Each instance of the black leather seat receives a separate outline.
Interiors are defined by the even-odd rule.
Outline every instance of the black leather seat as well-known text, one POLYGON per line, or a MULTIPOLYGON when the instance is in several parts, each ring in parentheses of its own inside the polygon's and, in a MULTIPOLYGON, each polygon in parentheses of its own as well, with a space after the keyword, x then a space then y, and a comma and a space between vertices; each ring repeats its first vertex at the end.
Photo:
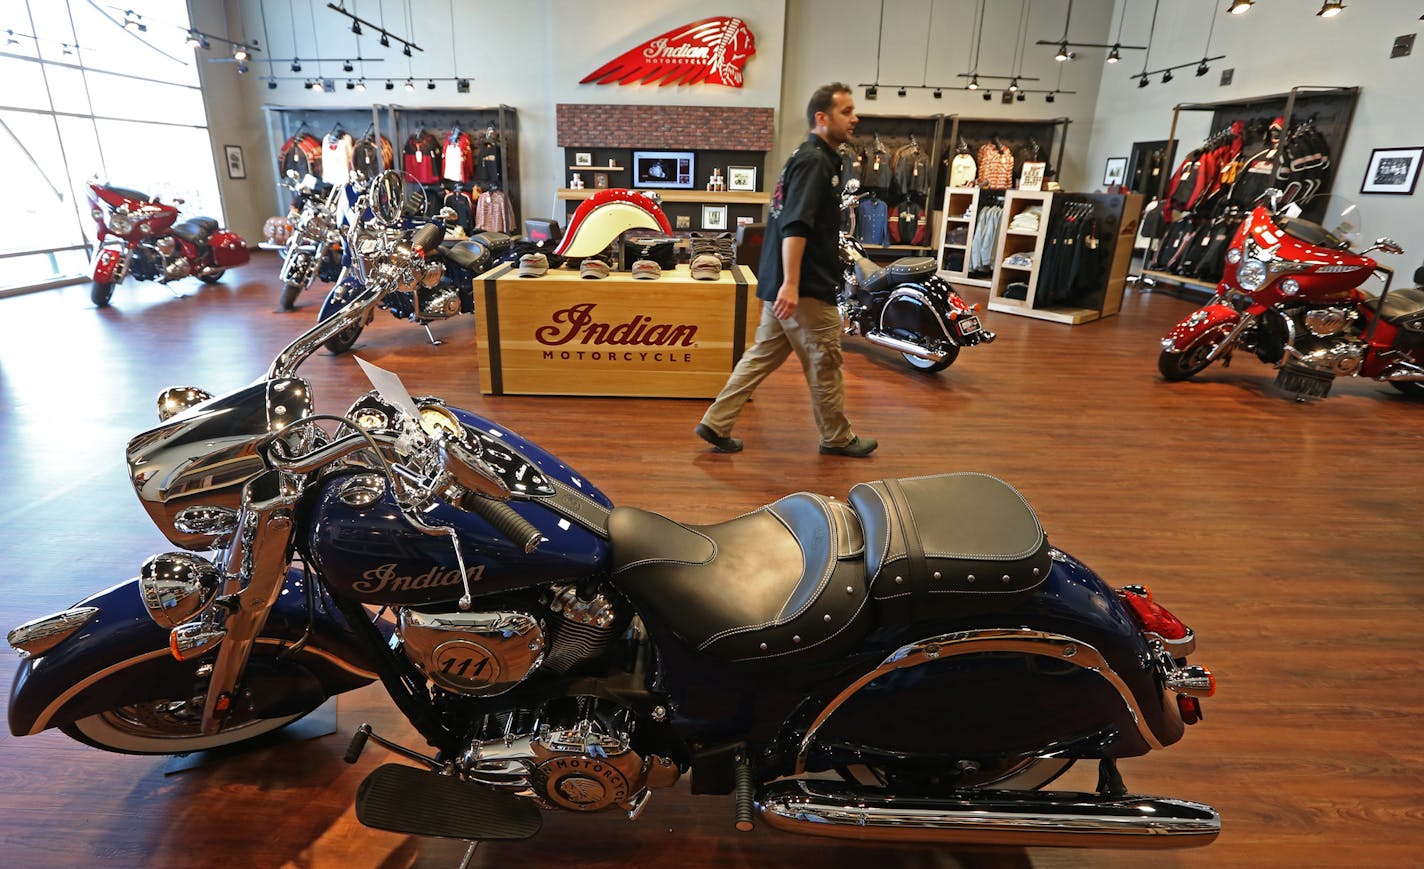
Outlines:
POLYGON ((219 228, 216 220, 206 217, 194 217, 175 225, 171 230, 174 235, 196 245, 206 244, 207 239, 219 228))
POLYGON ((685 526, 659 514, 617 506, 609 516, 613 583, 633 600, 648 621, 665 625, 689 646, 726 662, 770 660, 795 664, 831 660, 847 652, 869 629, 863 538, 860 523, 848 505, 815 494, 797 493, 731 521, 709 526, 685 526))
POLYGON ((1373 311, 1378 311, 1385 322, 1398 323, 1413 319, 1424 312, 1424 287, 1392 289, 1385 298, 1382 311, 1378 298, 1369 299, 1362 306, 1373 311))
POLYGON ((856 278, 862 288, 868 292, 875 293, 890 289, 903 283, 921 282, 933 276, 937 271, 938 266, 935 258, 925 257, 904 257, 896 260, 886 267, 880 267, 868 258, 860 258, 855 265, 856 278))
POLYGON ((1276 219, 1277 225, 1288 235, 1302 242, 1318 246, 1342 249, 1348 247, 1348 243, 1344 240, 1335 236, 1319 224, 1297 218, 1280 217, 1276 219))
POLYGON ((449 262, 465 270, 474 272, 483 271, 485 266, 490 262, 490 252, 488 247, 473 240, 461 240, 448 245, 442 245, 441 251, 444 258, 449 262))

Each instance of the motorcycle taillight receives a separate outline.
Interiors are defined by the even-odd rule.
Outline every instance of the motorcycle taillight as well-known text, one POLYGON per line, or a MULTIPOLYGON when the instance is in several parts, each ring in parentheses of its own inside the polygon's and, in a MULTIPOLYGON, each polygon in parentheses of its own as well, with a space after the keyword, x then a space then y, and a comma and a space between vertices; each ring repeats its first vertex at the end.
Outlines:
POLYGON ((1171 641, 1184 639, 1191 633, 1187 626, 1170 612, 1152 599, 1150 593, 1146 589, 1139 587, 1119 589, 1119 595, 1134 613, 1146 632, 1157 634, 1165 640, 1171 641))

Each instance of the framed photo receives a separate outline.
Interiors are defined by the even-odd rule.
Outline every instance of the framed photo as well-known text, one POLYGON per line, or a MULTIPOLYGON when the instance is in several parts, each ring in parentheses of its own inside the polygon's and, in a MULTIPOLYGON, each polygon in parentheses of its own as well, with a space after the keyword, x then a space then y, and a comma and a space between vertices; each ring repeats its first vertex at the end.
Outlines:
POLYGON ((1103 182, 1105 186, 1112 186, 1123 185, 1125 178, 1127 161, 1126 157, 1107 158, 1105 173, 1103 182))
POLYGON ((592 166, 592 156, 591 152, 576 152, 574 161, 576 166, 583 167, 588 166, 592 166))
POLYGON ((702 228, 709 230, 726 230, 728 226, 728 215, 729 209, 727 205, 702 205, 702 228))
POLYGON ((599 189, 604 189, 608 187, 609 181, 609 177, 607 172, 594 172, 594 188, 599 189))
POLYGON ((228 174, 230 179, 246 179, 246 174, 243 153, 240 145, 225 145, 224 148, 228 174))
POLYGON ((1023 163, 1020 179, 1019 189, 1027 191, 1038 191, 1042 189, 1046 167, 1046 163, 1034 161, 1023 163))
POLYGON ((691 225, 691 219, 689 215, 683 214, 675 215, 675 227, 678 229, 690 229, 691 225))
POLYGON ((1412 195, 1419 175, 1421 158, 1424 154, 1424 147, 1373 149, 1361 188, 1361 193, 1412 195))
POLYGON ((756 167, 729 166, 727 170, 727 190, 732 191, 756 191, 756 167))

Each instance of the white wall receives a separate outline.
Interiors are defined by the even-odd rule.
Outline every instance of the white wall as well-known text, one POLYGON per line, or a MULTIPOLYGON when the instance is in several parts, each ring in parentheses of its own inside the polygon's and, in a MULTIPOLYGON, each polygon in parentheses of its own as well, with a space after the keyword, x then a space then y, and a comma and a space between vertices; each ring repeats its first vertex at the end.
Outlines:
MULTIPOLYGON (((1424 184, 1413 197, 1358 193, 1372 148, 1424 146, 1424 119, 1418 90, 1424 73, 1424 40, 1406 58, 1388 58, 1395 36, 1419 31, 1419 5, 1399 2, 1349 2, 1343 13, 1332 19, 1317 18, 1320 0, 1267 0, 1241 16, 1226 15, 1214 0, 1181 0, 1160 4, 1151 69, 1201 59, 1215 11, 1210 53, 1227 55, 1200 79, 1190 69, 1180 70, 1172 83, 1162 85, 1159 75, 1144 89, 1128 76, 1143 69, 1140 62, 1120 64, 1103 75, 1086 162, 1100 174, 1107 158, 1128 155, 1132 142, 1167 138, 1174 104, 1250 98, 1288 91, 1294 85, 1363 87, 1344 153, 1336 155, 1338 168, 1334 189, 1360 205, 1367 236, 1391 235, 1407 248, 1405 257, 1382 256, 1382 262, 1411 272, 1424 255, 1424 221, 1420 221, 1424 184), (1234 67, 1233 84, 1219 86, 1219 70, 1234 67)), ((1140 0, 1116 0, 1127 7, 1124 39, 1141 40, 1147 32, 1153 4, 1140 0)), ((1179 126, 1179 156, 1202 141, 1211 116, 1208 112, 1182 112, 1185 123, 1179 126)))
MULTIPOLYGON (((1092 49, 1080 50, 1078 59, 1065 64, 1054 61, 1055 47, 1034 45, 1038 39, 1058 40, 1063 34, 1068 0, 1039 0, 1030 4, 989 0, 977 68, 982 75, 1022 75, 1040 78, 1026 87, 1078 91, 1047 104, 1042 94, 1029 94, 1025 101, 1001 105, 997 91, 989 102, 978 93, 961 89, 967 80, 958 75, 972 70, 976 33, 973 22, 978 0, 886 0, 883 34, 877 4, 863 0, 788 0, 786 63, 775 165, 806 136, 805 104, 817 86, 837 79, 853 86, 860 115, 953 114, 975 118, 1072 119, 1061 177, 1069 189, 1081 188, 1091 174, 1081 161, 1088 145, 1104 53, 1092 49), (922 84, 950 86, 938 100, 927 90, 909 90, 904 98, 882 84, 922 84), (869 102, 859 84, 881 81, 878 99, 869 102), (1026 46, 1017 64, 1020 23, 1027 7, 1026 46), (881 47, 877 74, 877 40, 881 47)), ((1106 42, 1112 0, 1078 0, 1074 3, 1069 38, 1081 42, 1106 42)), ((1000 90, 1009 82, 996 81, 1000 90)))
POLYGON ((442 107, 510 105, 518 114, 522 211, 528 216, 563 214, 554 194, 566 175, 562 151, 556 144, 555 106, 560 102, 704 105, 777 106, 781 89, 784 4, 781 0, 722 0, 713 8, 692 0, 662 0, 656 4, 631 0, 531 0, 495 4, 476 0, 348 0, 346 7, 367 21, 385 22, 386 29, 411 39, 424 49, 407 61, 397 43, 384 49, 369 29, 359 40, 349 30, 349 20, 327 8, 324 0, 196 0, 198 18, 212 19, 228 11, 232 26, 208 31, 261 38, 264 50, 240 80, 231 64, 213 64, 205 79, 215 138, 237 136, 248 154, 249 180, 224 185, 230 222, 249 238, 260 238, 261 221, 278 210, 273 183, 275 154, 267 138, 261 106, 360 106, 374 103, 442 107), (756 54, 744 65, 745 85, 741 89, 718 86, 580 85, 579 80, 618 55, 666 31, 714 15, 738 16, 746 20, 756 39, 756 54), (265 57, 343 58, 357 55, 383 60, 363 67, 369 90, 363 93, 345 90, 344 79, 363 74, 361 66, 348 75, 339 63, 304 63, 301 73, 291 73, 288 63, 275 64, 277 78, 327 77, 337 80, 336 94, 304 90, 300 81, 281 80, 276 91, 267 89, 265 57), (423 79, 458 76, 470 79, 470 93, 459 94, 453 81, 437 81, 437 90, 426 90, 423 79), (409 74, 419 85, 413 93, 400 87, 409 74), (409 29, 404 22, 405 9, 414 9, 415 20, 409 29), (387 77, 398 82, 395 91, 383 90, 387 77))

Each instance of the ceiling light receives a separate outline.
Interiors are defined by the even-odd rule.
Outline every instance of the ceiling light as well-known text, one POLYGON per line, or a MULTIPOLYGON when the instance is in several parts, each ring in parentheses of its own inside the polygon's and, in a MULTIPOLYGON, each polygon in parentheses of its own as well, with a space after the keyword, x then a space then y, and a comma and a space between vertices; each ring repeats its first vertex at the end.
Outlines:
POLYGON ((355 81, 348 80, 345 84, 346 90, 355 90, 355 81))
POLYGON ((354 68, 353 63, 349 60, 345 60, 343 64, 342 68, 344 72, 352 72, 354 68))
POLYGON ((304 88, 308 90, 316 89, 317 83, 313 80, 306 80, 304 83, 304 88))
POLYGON ((278 85, 276 79, 269 79, 267 84, 268 90, 273 90, 277 89, 278 85))
POLYGON ((1071 57, 1066 41, 1060 44, 1060 45, 1054 59, 1059 62, 1064 62, 1069 60, 1071 57))
POLYGON ((186 40, 186 45, 191 48, 196 48, 200 46, 201 42, 199 35, 194 30, 189 30, 186 40))
POLYGON ((876 100, 878 93, 878 87, 871 85, 873 86, 867 86, 865 90, 865 98, 868 100, 876 100))
POLYGON ((1026 100, 1026 92, 1020 91, 1015 96, 1016 100, 1021 102, 1026 100))
POLYGON ((933 92, 933 98, 938 99, 942 98, 943 94, 942 89, 936 88, 933 92))
POLYGON ((1047 103, 1051 103, 1055 102, 1056 96, 1056 92, 1051 92, 1045 95, 1045 100, 1047 103))
POLYGON ((73 55, 74 53, 70 44, 66 43, 62 43, 62 55, 73 55))
POLYGON ((359 92, 364 92, 366 89, 366 85, 363 79, 356 82, 355 89, 359 92))
POLYGON ((457 79, 457 92, 462 93, 469 93, 470 87, 470 83, 468 79, 464 78, 457 79))
POLYGON ((970 81, 967 87, 970 90, 978 90, 980 86, 978 81, 977 74, 972 76, 970 81))
POLYGON ((1119 62, 1121 58, 1120 53, 1120 44, 1114 44, 1107 56, 1106 61, 1108 63, 1115 63, 1119 62))
POLYGON ((250 56, 245 46, 239 45, 234 48, 233 57, 235 61, 242 62, 248 60, 250 56))
POLYGON ((407 57, 411 57, 412 53, 410 44, 406 43, 403 47, 403 54, 407 57))
POLYGON ((390 47, 390 41, 388 36, 386 33, 382 32, 381 36, 379 41, 381 46, 386 47, 390 47))
POLYGON ((1243 14, 1249 11, 1255 0, 1232 0, 1228 10, 1228 14, 1238 15, 1243 14))
POLYGON ((359 37, 363 32, 361 27, 360 22, 353 19, 351 27, 351 32, 359 37))
POLYGON ((897 94, 900 97, 905 97, 907 94, 906 88, 902 87, 898 89, 897 94))
POLYGON ((1172 70, 1164 70, 1162 78, 1162 83, 1170 83, 1173 79, 1172 70))
POLYGON ((296 72, 300 72, 302 68, 299 58, 293 58, 291 65, 291 71, 296 72))
POLYGON ((1149 80, 1145 74, 1139 78, 1138 87, 1141 88, 1146 88, 1149 84, 1149 80))
POLYGON ((389 91, 394 90, 395 86, 394 82, 390 80, 385 81, 385 89, 389 91))
POLYGON ((983 98, 986 102, 992 100, 993 96, 992 92, 986 90, 983 94, 983 98))
POLYGON ((428 80, 427 87, 428 90, 432 90, 436 89, 436 83, 432 80, 428 80))
POLYGON ((1325 0, 1320 11, 1316 15, 1322 17, 1329 18, 1337 15, 1345 8, 1342 0, 1325 0))
POLYGON ((235 65, 239 74, 246 74, 249 70, 248 62, 244 60, 239 62, 235 65))
POLYGON ((1206 75, 1209 71, 1209 66, 1204 59, 1197 67, 1195 73, 1199 77, 1206 75))
POLYGON ((413 92, 415 89, 415 87, 412 79, 407 79, 404 86, 407 92, 413 92))
POLYGON ((1008 91, 1013 92, 1017 92, 1020 86, 1017 78, 1013 78, 1010 83, 1008 87, 1008 91))

